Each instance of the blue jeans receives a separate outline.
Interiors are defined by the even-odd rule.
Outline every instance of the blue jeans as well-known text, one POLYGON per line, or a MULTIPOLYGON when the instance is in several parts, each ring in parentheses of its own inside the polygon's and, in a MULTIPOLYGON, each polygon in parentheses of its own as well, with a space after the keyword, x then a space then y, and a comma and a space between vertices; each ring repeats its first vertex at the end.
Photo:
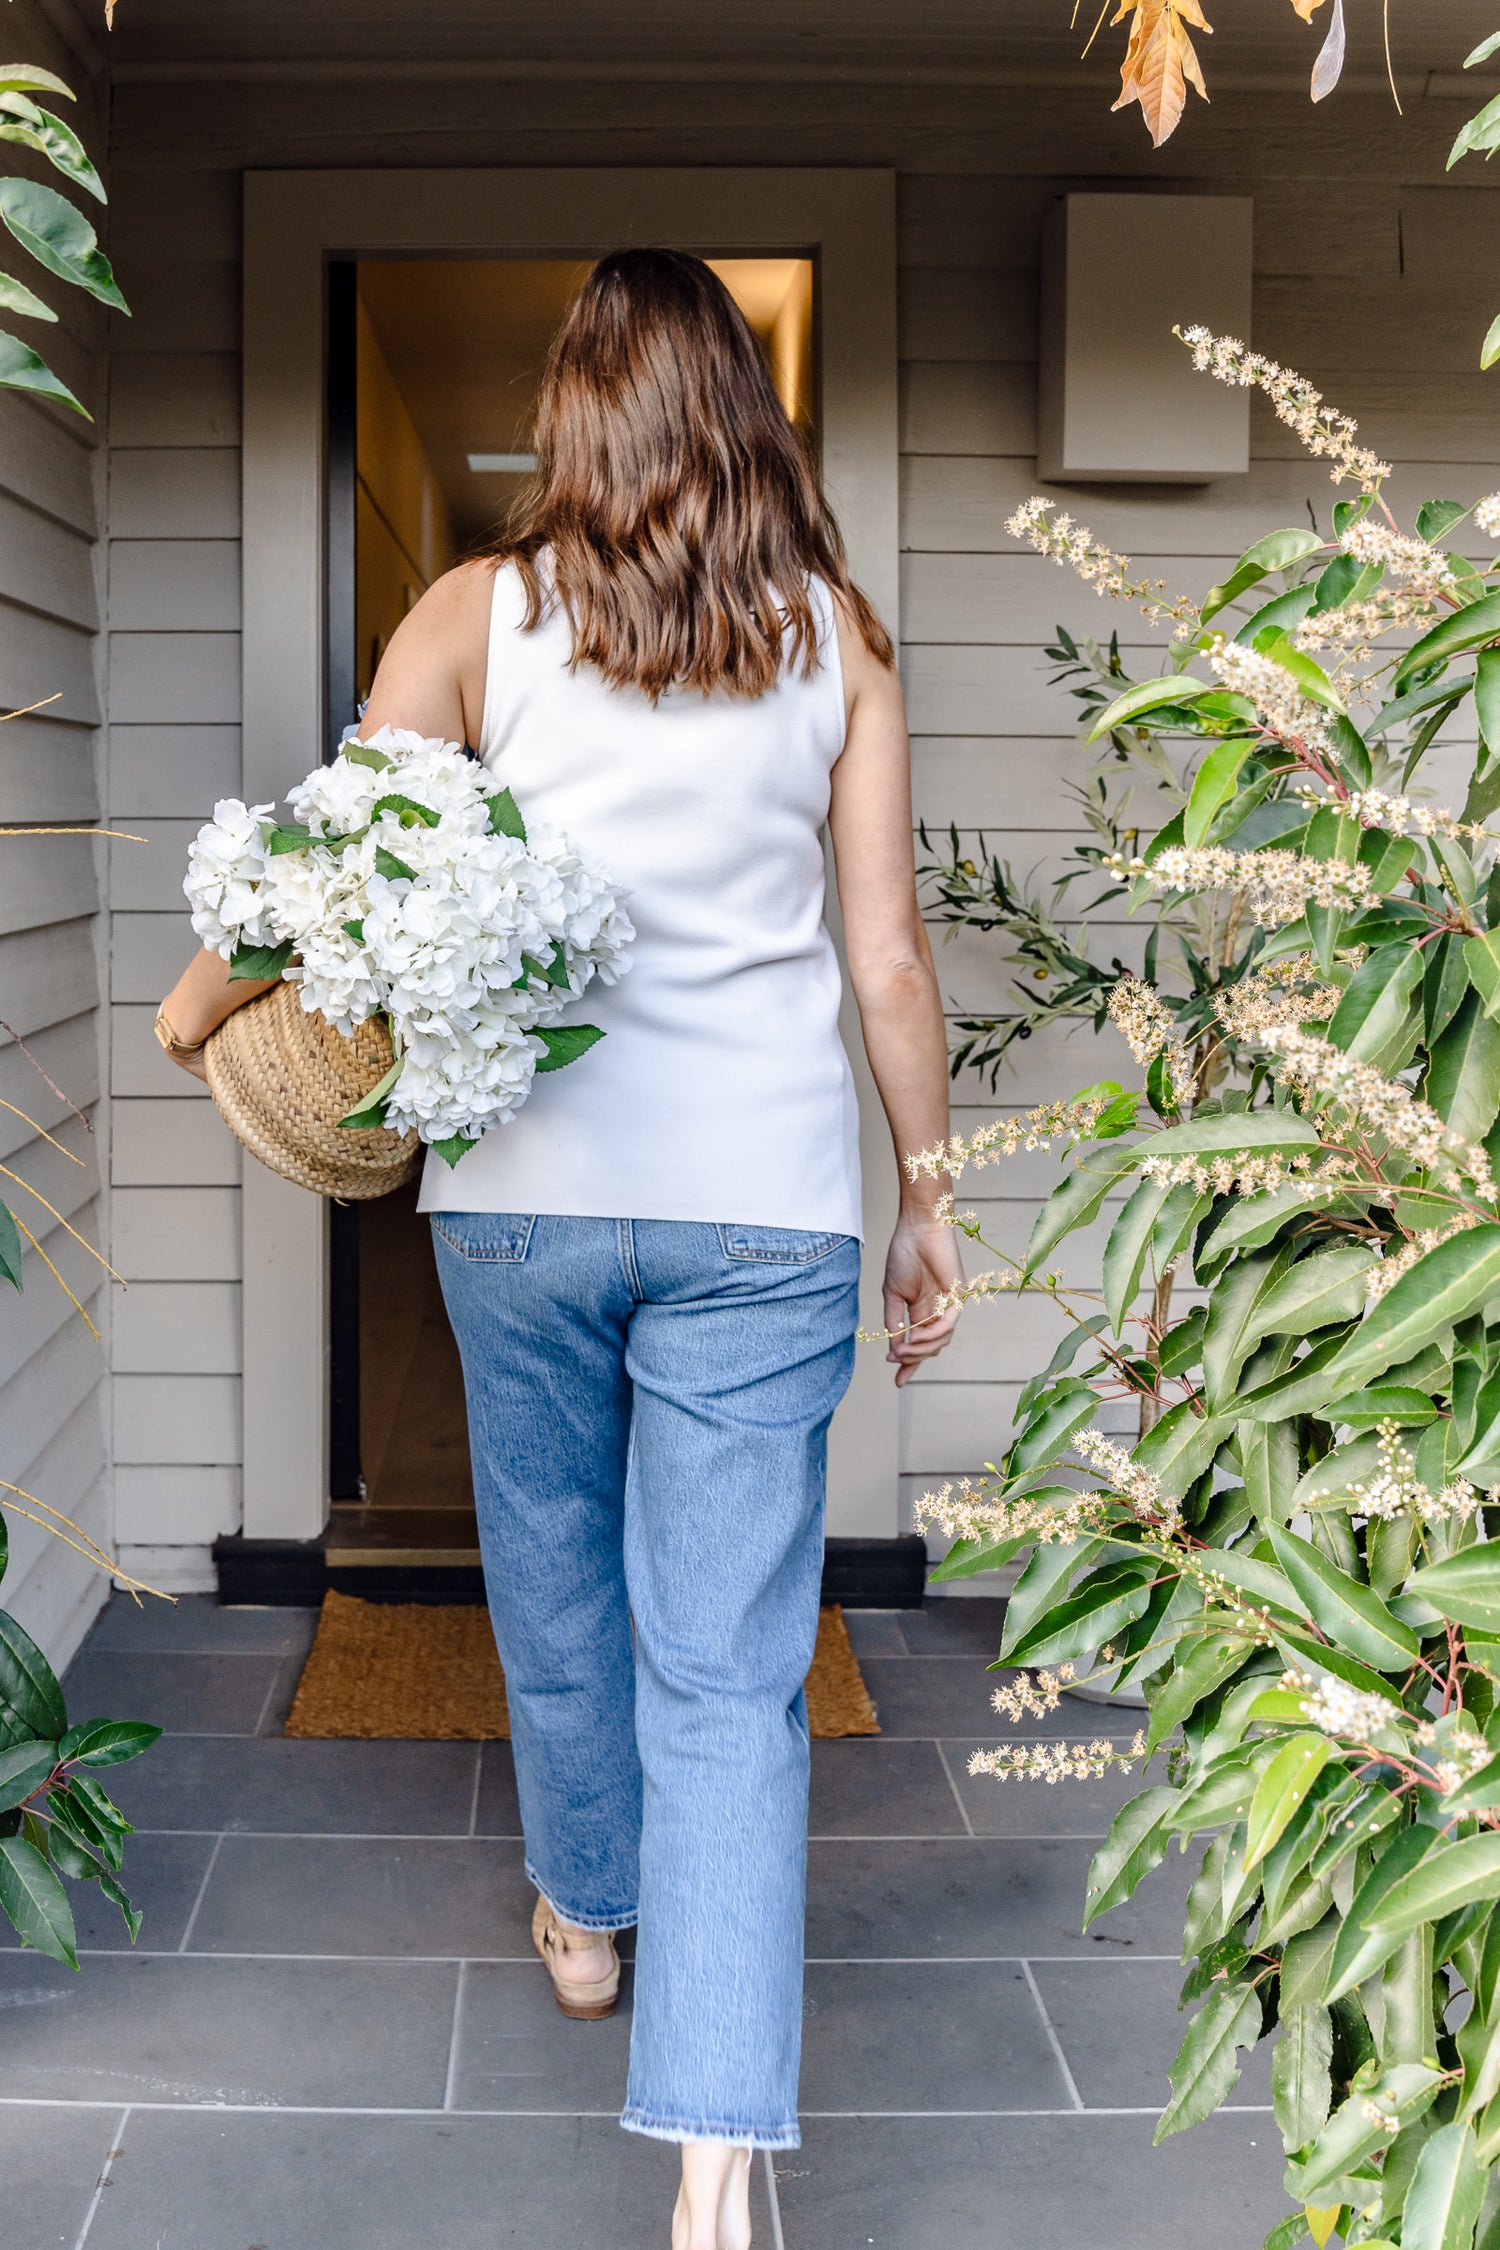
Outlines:
POLYGON ((445 1299, 464 1363, 478 1520, 491 1616, 506 1676, 529 1876, 567 1923, 608 1931, 640 1923, 625 2128, 654 2137, 797 2147, 809 1748, 803 1687, 817 1635, 827 1425, 852 1373, 859 1250, 852 1238, 764 1227, 489 1213, 435 1215, 432 1229, 445 1299))

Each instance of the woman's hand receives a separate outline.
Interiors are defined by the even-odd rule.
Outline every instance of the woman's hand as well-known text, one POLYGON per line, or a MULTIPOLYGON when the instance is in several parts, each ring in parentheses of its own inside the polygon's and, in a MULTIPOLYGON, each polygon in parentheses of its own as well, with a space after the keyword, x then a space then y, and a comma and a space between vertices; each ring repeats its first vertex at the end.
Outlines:
POLYGON ((923 1361, 934 1358, 952 1338, 961 1307, 954 1305, 934 1318, 936 1304, 963 1283, 964 1275, 954 1228, 923 1211, 903 1209, 891 1242, 884 1275, 884 1324, 887 1330, 903 1331, 891 1337, 886 1358, 897 1367, 896 1386, 903 1387, 923 1361))

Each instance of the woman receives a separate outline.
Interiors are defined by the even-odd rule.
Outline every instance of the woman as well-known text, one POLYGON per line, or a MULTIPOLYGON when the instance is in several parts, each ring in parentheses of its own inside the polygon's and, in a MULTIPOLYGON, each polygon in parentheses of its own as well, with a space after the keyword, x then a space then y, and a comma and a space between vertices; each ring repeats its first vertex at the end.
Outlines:
MULTIPOLYGON (((566 2013, 601 2017, 616 2005, 615 1933, 640 1921, 626 2128, 682 2144, 673 2250, 745 2250, 750 2149, 796 2147, 808 1754, 803 1693, 817 1627, 826 1431, 853 1365, 860 1209, 854 1092, 837 1028, 839 972, 823 919, 822 827, 831 828, 849 967, 868 1053, 898 1155, 947 1135, 946 1050, 938 990, 914 892, 906 728, 888 637, 849 577, 838 533, 748 326, 706 264, 648 249, 606 257, 589 276, 554 345, 539 394, 535 486, 503 540, 434 585, 392 638, 363 721, 472 743, 529 815, 566 827, 626 885, 637 933, 627 977, 588 1003, 607 1037, 575 1068, 540 1080, 524 1113, 450 1170, 430 1159, 422 1195, 466 1378, 479 1525, 495 1631, 507 1678, 537 1940, 566 2013)), ((955 1315, 934 1310, 961 1277, 953 1235, 934 1211, 941 1184, 904 1182, 884 1291, 898 1385, 947 1342, 955 1315)), ((205 952, 163 1004, 163 1037, 184 1059, 247 991, 205 952)))

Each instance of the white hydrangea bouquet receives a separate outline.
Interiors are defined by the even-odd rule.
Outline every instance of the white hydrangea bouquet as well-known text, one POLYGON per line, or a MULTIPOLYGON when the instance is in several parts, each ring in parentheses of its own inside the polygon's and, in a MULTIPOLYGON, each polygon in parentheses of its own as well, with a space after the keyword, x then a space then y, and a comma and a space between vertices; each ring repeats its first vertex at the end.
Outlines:
POLYGON ((388 1019, 395 1059, 388 1072, 341 1124, 412 1131, 454 1165, 488 1128, 511 1119, 528 1098, 534 1074, 571 1064, 603 1035, 595 1026, 558 1020, 595 976, 612 985, 629 965, 626 949, 634 934, 619 885, 558 829, 526 825, 509 789, 494 790, 489 773, 457 745, 385 726, 365 742, 347 736, 336 756, 290 793, 291 824, 276 822, 273 807, 223 799, 191 848, 184 886, 197 935, 230 963, 231 978, 283 978, 300 986, 301 1005, 346 1034, 378 1015, 388 1019))

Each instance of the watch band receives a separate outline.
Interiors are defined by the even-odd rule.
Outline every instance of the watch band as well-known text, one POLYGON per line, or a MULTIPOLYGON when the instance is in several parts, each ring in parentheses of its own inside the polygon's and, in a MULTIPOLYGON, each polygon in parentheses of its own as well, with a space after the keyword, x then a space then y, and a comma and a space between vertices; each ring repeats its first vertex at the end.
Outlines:
POLYGON ((203 1052, 206 1041, 188 1042, 179 1038, 167 1019, 164 1002, 158 1009, 153 1026, 156 1039, 165 1053, 175 1059, 193 1059, 203 1052))

